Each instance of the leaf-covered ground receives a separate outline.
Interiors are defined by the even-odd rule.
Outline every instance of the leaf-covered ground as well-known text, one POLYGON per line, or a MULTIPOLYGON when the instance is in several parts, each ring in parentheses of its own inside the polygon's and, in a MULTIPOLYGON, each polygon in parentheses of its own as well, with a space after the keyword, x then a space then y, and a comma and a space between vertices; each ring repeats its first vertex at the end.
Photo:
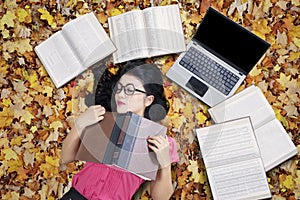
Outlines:
MULTIPOLYGON (((56 89, 33 50, 35 46, 60 29, 68 21, 93 10, 108 33, 107 18, 127 11, 160 5, 179 4, 186 42, 189 42, 208 7, 212 6, 270 43, 271 47, 262 61, 251 72, 241 86, 240 90, 252 84, 256 85, 261 88, 277 116, 300 151, 300 138, 299 134, 300 124, 299 112, 300 108, 300 79, 299 75, 300 55, 300 0, 228 0, 212 1, 184 0, 180 1, 164 0, 141 1, 127 0, 120 1, 80 0, 26 0, 5 0, 0 2, 0 53, 0 87, 0 199, 58 199, 70 186, 72 176, 82 167, 83 163, 75 162, 63 167, 59 165, 61 145, 62 141, 68 132, 75 116, 86 109, 85 98, 93 93, 95 79, 99 70, 104 67, 110 67, 112 72, 118 69, 113 66, 111 58, 87 71, 60 89, 56 89)), ((175 189, 173 199, 212 199, 203 163, 199 155, 199 148, 193 132, 193 128, 211 125, 211 119, 207 111, 208 107, 170 81, 166 79, 165 86, 167 95, 172 107, 167 117, 163 123, 168 126, 170 135, 176 139, 179 148, 180 162, 173 166, 173 177, 175 189)), ((298 155, 267 173, 268 180, 271 190, 273 199, 300 199, 300 164, 298 155)), ((146 60, 158 64, 164 74, 178 56, 170 55, 146 60)), ((147 185, 135 198, 148 199, 147 185)))

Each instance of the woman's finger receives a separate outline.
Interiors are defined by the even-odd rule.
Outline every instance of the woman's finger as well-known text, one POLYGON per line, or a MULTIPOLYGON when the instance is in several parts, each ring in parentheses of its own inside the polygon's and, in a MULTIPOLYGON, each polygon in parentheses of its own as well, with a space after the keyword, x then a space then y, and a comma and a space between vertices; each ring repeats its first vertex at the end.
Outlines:
POLYGON ((163 137, 164 136, 158 135, 156 136, 151 136, 149 137, 150 139, 158 141, 159 143, 163 143, 164 142, 163 137))
POLYGON ((149 137, 147 141, 152 145, 158 147, 160 146, 160 143, 156 140, 150 138, 149 137))
POLYGON ((104 118, 103 114, 102 116, 99 116, 99 121, 102 121, 104 118))
POLYGON ((99 110, 97 114, 99 115, 97 116, 101 116, 105 114, 105 110, 101 110, 100 111, 99 110))
POLYGON ((103 112, 104 110, 105 112, 105 108, 102 106, 101 106, 97 108, 98 110, 103 112))
POLYGON ((168 139, 162 136, 152 136, 154 137, 150 137, 149 139, 153 139, 152 140, 157 142, 157 144, 161 146, 165 146, 165 145, 169 144, 169 143, 168 139))
POLYGON ((148 143, 148 147, 154 152, 157 153, 158 152, 158 148, 157 147, 153 145, 148 143))
POLYGON ((90 107, 90 108, 94 114, 97 118, 105 114, 105 108, 100 105, 98 105, 94 106, 90 107))

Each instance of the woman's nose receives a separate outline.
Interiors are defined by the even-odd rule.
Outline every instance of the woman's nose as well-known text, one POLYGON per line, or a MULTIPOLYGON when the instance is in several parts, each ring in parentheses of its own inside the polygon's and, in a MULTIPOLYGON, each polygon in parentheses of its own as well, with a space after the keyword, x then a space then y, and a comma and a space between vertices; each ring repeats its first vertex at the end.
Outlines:
POLYGON ((120 96, 119 97, 123 98, 127 97, 126 96, 124 89, 123 89, 119 92, 121 93, 116 94, 120 96))

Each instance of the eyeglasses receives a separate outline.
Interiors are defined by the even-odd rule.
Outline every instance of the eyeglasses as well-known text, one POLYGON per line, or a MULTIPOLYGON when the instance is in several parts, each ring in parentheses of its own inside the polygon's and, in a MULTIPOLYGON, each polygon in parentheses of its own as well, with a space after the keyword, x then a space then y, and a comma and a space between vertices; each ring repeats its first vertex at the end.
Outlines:
POLYGON ((124 86, 120 83, 117 83, 117 85, 115 91, 116 94, 120 93, 123 89, 124 88, 124 92, 125 94, 130 96, 134 94, 136 91, 139 92, 146 94, 146 92, 135 88, 135 86, 131 83, 127 84, 124 86))

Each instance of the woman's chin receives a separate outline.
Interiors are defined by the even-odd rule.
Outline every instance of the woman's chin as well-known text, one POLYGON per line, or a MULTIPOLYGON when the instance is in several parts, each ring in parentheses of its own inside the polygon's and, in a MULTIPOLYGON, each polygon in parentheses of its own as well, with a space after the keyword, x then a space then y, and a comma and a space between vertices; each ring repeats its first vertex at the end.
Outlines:
POLYGON ((126 113, 127 111, 127 109, 123 108, 124 109, 120 108, 117 108, 117 113, 122 114, 126 113))

